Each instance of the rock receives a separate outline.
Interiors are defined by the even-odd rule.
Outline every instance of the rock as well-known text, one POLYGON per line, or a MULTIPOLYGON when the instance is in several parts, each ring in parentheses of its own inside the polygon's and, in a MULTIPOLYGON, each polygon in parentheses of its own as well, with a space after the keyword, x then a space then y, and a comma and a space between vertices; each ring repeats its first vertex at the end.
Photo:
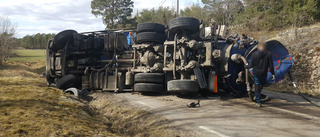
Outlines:
POLYGON ((309 55, 314 53, 314 49, 310 49, 312 50, 309 50, 307 54, 309 55))
POLYGON ((101 134, 94 135, 94 137, 106 137, 106 136, 100 133, 101 134))

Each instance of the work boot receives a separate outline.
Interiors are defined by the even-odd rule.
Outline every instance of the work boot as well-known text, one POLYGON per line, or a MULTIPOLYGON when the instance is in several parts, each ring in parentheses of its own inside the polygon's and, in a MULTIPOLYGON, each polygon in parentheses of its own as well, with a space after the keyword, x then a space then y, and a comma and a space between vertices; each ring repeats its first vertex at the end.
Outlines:
POLYGON ((262 107, 261 103, 256 103, 256 105, 259 109, 260 108, 262 107))

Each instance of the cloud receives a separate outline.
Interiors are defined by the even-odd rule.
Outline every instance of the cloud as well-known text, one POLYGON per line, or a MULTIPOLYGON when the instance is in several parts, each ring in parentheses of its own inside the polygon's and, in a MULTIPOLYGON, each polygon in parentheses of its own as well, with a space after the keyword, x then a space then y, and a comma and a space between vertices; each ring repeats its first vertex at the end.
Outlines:
POLYGON ((57 0, 53 1, 31 0, 17 0, 13 1, 5 0, 0 0, 0 14, 8 15, 12 22, 17 23, 18 29, 18 37, 22 37, 26 35, 30 35, 38 33, 57 33, 60 31, 67 29, 73 29, 79 31, 79 32, 95 30, 103 30, 105 27, 100 17, 97 18, 91 14, 90 0, 57 0))
MULTIPOLYGON (((8 15, 12 22, 17 23, 19 33, 17 37, 22 37, 26 35, 30 35, 38 33, 57 33, 63 30, 68 29, 73 29, 79 32, 84 32, 91 31, 102 30, 106 27, 102 22, 101 16, 97 18, 91 14, 91 0, 54 0, 50 1, 42 0, 0 0, 0 15, 8 15)), ((158 7, 160 2, 164 0, 134 0, 134 13, 138 10, 154 8, 158 7)), ((182 8, 189 6, 194 2, 198 2, 195 0, 184 0, 181 4, 182 8)), ((165 0, 162 6, 175 6, 176 0, 165 0)))
MULTIPOLYGON (((134 12, 138 11, 137 10, 141 11, 142 9, 146 9, 157 8, 161 5, 161 6, 166 7, 171 7, 176 8, 177 4, 177 0, 134 0, 134 12), (163 2, 162 6, 161 4, 163 2)), ((197 3, 201 0, 180 0, 180 9, 183 9, 190 6, 194 3, 197 3)))

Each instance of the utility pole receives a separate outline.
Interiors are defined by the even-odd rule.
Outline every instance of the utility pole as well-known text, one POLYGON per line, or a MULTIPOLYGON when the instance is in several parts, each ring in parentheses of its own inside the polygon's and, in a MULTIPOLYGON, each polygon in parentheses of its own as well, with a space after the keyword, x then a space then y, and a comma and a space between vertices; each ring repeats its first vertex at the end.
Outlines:
POLYGON ((177 0, 177 17, 179 17, 179 0, 177 0))

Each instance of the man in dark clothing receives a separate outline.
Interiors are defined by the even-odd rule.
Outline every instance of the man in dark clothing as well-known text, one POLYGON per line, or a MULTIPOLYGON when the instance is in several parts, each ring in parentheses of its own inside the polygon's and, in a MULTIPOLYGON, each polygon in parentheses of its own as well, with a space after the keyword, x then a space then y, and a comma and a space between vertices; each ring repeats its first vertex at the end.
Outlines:
POLYGON ((266 83, 268 70, 269 68, 272 75, 272 80, 276 79, 275 78, 275 74, 272 56, 270 52, 266 50, 267 46, 265 42, 262 42, 257 45, 258 50, 252 54, 250 63, 248 66, 248 68, 253 68, 254 81, 255 87, 255 91, 256 103, 258 107, 261 107, 261 98, 260 98, 263 87, 264 84, 266 83))

